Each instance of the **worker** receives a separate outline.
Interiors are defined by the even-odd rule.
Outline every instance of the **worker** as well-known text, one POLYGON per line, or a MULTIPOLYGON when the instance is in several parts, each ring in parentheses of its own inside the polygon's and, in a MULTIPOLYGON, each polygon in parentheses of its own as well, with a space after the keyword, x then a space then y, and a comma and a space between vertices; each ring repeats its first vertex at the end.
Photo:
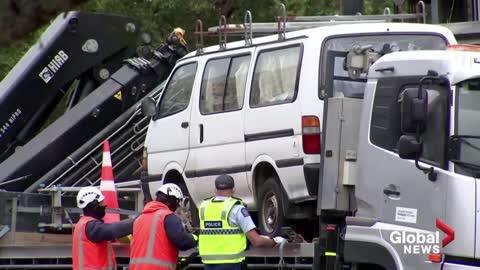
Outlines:
POLYGON ((83 214, 75 226, 73 236, 72 257, 74 270, 80 269, 88 269, 92 270, 101 269, 116 269, 116 261, 114 252, 112 246, 111 241, 131 234, 133 229, 133 219, 130 219, 118 222, 106 224, 102 220, 106 212, 106 207, 103 196, 99 189, 91 187, 84 187, 78 192, 76 200, 79 208, 83 209, 83 214))
POLYGON ((184 251, 193 248, 197 245, 197 237, 186 232, 183 224, 180 218, 174 213, 184 199, 181 189, 176 184, 168 183, 161 186, 156 193, 156 200, 148 202, 145 206, 141 215, 136 219, 134 223, 130 257, 130 270, 147 270, 175 269, 179 250, 184 251))
POLYGON ((225 269, 234 270, 246 269, 244 252, 247 246, 247 238, 254 247, 273 247, 287 240, 279 236, 272 238, 258 234, 255 226, 250 215, 241 199, 233 197, 234 191, 234 179, 228 175, 219 175, 215 181, 215 196, 205 200, 200 204, 199 213, 200 222, 199 247, 199 253, 206 270, 221 270, 225 269))

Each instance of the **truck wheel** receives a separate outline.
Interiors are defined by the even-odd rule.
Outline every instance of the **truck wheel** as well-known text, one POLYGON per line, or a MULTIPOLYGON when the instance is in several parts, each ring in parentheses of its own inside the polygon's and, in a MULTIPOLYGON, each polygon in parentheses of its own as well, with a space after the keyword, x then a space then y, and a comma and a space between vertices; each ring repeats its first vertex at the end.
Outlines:
POLYGON ((282 189, 279 185, 279 181, 277 176, 270 176, 266 181, 259 189, 257 202, 258 202, 257 208, 258 210, 258 219, 260 230, 264 235, 271 236, 275 236, 279 234, 281 229, 285 222, 284 207, 284 198, 282 189))

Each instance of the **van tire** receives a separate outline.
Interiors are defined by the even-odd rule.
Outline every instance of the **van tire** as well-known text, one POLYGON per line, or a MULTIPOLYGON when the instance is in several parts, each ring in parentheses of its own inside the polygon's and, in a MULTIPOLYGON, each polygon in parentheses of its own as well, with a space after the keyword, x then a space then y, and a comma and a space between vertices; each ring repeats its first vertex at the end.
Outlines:
POLYGON ((284 211, 285 197, 279 180, 277 176, 270 176, 259 188, 257 200, 258 218, 259 227, 262 234, 272 237, 281 234, 281 228, 285 223, 286 219, 284 211))

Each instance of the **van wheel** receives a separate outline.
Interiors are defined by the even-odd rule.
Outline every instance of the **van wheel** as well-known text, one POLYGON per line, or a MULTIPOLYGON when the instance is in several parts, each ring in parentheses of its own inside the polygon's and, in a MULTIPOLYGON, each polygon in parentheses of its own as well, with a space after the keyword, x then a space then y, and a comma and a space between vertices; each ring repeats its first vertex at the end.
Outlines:
POLYGON ((285 223, 284 206, 284 198, 282 189, 279 185, 279 181, 277 176, 270 176, 266 181, 259 189, 258 196, 258 207, 257 205, 258 213, 258 220, 260 229, 263 234, 269 236, 275 236, 280 234, 281 228, 285 223))

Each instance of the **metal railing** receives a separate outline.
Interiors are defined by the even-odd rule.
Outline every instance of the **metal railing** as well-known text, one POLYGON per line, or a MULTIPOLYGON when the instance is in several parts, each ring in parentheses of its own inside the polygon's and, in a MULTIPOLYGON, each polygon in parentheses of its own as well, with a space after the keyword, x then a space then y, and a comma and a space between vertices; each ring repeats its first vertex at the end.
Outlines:
POLYGON ((221 15, 218 26, 210 27, 205 31, 203 31, 203 24, 201 20, 197 20, 195 28, 197 54, 203 53, 204 41, 205 36, 209 37, 218 36, 219 40, 219 48, 222 50, 226 48, 227 36, 243 36, 245 40, 245 46, 251 46, 253 36, 261 36, 279 34, 279 40, 283 40, 287 32, 319 27, 346 24, 371 23, 414 20, 418 23, 426 23, 426 18, 425 3, 420 0, 416 5, 415 13, 410 13, 392 14, 389 8, 385 8, 383 14, 379 15, 364 15, 360 14, 354 15, 311 16, 287 16, 285 5, 281 4, 278 11, 276 22, 262 22, 252 23, 252 11, 246 10, 243 24, 227 24, 226 16, 221 15))
MULTIPOLYGON (((109 140, 111 147, 111 151, 112 165, 115 175, 125 175, 129 176, 139 174, 141 167, 141 155, 150 118, 141 114, 140 101, 134 106, 133 111, 126 111, 126 120, 121 123, 119 127, 109 132, 101 138, 91 139, 97 143, 86 142, 83 148, 83 154, 76 158, 74 153, 68 157, 68 168, 64 169, 61 174, 52 178, 47 174, 41 178, 45 183, 41 188, 52 188, 58 185, 62 186, 79 187, 99 184, 101 179, 102 155, 103 151, 102 148, 104 140, 109 140)), ((148 96, 152 97, 156 100, 160 99, 163 84, 152 91, 148 96)), ((121 181, 123 179, 115 177, 116 181, 121 181)), ((63 192, 67 192, 67 187, 63 192)))

